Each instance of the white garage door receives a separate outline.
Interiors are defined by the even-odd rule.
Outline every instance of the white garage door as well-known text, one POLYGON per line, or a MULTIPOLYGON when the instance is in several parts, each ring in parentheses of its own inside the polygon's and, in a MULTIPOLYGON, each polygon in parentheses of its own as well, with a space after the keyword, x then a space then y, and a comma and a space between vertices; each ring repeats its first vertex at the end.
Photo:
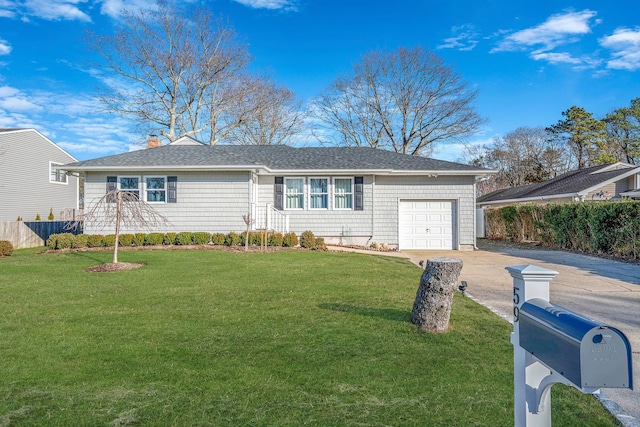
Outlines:
POLYGON ((401 200, 399 207, 399 246, 401 250, 417 249, 422 250, 449 250, 454 249, 454 201, 448 200, 401 200))

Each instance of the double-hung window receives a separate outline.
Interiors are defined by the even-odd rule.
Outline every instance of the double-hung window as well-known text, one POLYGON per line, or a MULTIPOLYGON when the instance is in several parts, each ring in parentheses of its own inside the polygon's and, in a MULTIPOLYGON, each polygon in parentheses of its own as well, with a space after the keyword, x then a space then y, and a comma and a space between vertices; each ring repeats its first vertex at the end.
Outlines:
POLYGON ((328 178, 310 178, 309 183, 310 205, 310 209, 328 209, 328 201, 329 195, 328 178))
POLYGON ((353 209, 353 178, 334 178, 334 205, 335 209, 353 209))
POLYGON ((285 197, 286 201, 285 208, 288 209, 304 209, 304 190, 305 182, 304 178, 285 178, 285 197))
POLYGON ((163 203, 166 202, 167 182, 166 177, 145 177, 145 183, 146 201, 151 203, 155 202, 159 202, 163 203))
POLYGON ((62 164, 50 162, 50 176, 49 180, 50 182, 59 183, 67 183, 67 177, 65 172, 64 171, 59 169, 59 166, 62 164))
POLYGON ((141 197, 140 196, 140 177, 119 177, 118 180, 119 186, 119 190, 131 193, 137 198, 141 197))

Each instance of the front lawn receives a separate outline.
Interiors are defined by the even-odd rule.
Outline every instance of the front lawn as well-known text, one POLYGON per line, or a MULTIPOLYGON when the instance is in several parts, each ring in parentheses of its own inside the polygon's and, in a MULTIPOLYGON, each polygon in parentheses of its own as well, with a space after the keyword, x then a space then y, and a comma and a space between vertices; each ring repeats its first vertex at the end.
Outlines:
MULTIPOLYGON (((146 263, 142 269, 113 273, 86 273, 83 268, 110 261, 110 252, 36 254, 34 250, 17 250, 10 258, 0 258, 0 426, 123 426, 127 425, 166 426, 513 426, 513 356, 509 337, 511 326, 469 299, 456 294, 449 333, 440 335, 422 333, 408 321, 418 284, 421 270, 407 261, 384 256, 320 252, 232 253, 206 250, 176 251, 121 251, 120 261, 146 263)), ((617 424, 594 398, 557 385, 553 389, 553 423, 559 426, 609 426, 617 424)))

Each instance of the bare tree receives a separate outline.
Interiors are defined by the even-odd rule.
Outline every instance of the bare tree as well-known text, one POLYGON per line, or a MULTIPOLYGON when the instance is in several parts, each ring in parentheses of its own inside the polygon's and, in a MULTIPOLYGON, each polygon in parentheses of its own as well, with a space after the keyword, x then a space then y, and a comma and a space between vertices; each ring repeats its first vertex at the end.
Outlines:
POLYGON ((364 56, 349 76, 337 78, 318 98, 312 107, 312 112, 324 125, 322 135, 317 135, 320 141, 352 146, 368 146, 413 155, 427 155, 435 143, 463 140, 478 129, 484 121, 476 112, 472 104, 478 94, 450 67, 446 66, 441 58, 419 46, 412 49, 401 48, 391 53, 372 52, 364 56))
POLYGON ((497 169, 499 173, 478 184, 476 188, 484 194, 503 188, 520 186, 544 181, 568 170, 569 162, 567 150, 555 141, 549 140, 545 129, 539 128, 520 127, 502 137, 496 137, 491 145, 487 145, 480 147, 468 147, 466 156, 470 159, 469 163, 482 167, 497 169))
POLYGON ((245 76, 240 85, 241 89, 238 97, 239 105, 230 113, 235 117, 237 125, 229 133, 229 138, 233 143, 245 145, 277 145, 289 143, 294 137, 303 131, 303 117, 300 102, 296 100, 295 94, 285 87, 279 86, 268 77, 259 77, 245 76))
POLYGON ((104 60, 103 66, 115 76, 108 89, 100 98, 107 110, 133 119, 144 126, 150 123, 159 128, 161 135, 172 141, 183 135, 193 136, 200 140, 215 144, 228 133, 229 129, 237 126, 237 122, 226 113, 234 107, 237 76, 248 65, 250 58, 245 45, 237 41, 235 32, 227 23, 215 18, 207 9, 196 9, 187 17, 175 6, 170 3, 158 1, 156 9, 136 12, 123 11, 121 26, 112 36, 100 36, 88 32, 88 45, 100 54, 104 60))
POLYGON ((73 222, 69 226, 75 228, 81 223, 90 223, 97 228, 106 228, 115 227, 115 236, 113 258, 112 263, 117 265, 118 261, 119 235, 122 228, 149 229, 166 225, 169 221, 164 216, 160 214, 148 203, 140 199, 139 193, 117 190, 111 190, 99 199, 86 211, 73 222))

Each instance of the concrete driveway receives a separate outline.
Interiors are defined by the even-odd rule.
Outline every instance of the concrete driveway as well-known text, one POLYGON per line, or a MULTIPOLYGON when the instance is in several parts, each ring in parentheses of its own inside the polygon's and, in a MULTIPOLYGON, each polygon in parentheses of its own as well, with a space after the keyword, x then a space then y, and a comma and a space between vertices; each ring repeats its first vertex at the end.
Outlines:
POLYGON ((628 426, 640 426, 640 350, 640 265, 620 262, 560 251, 516 248, 487 241, 479 241, 479 251, 407 251, 401 252, 415 262, 444 256, 461 259, 464 263, 460 278, 468 283, 467 293, 506 319, 511 320, 513 307, 512 297, 513 291, 512 278, 504 267, 531 264, 559 272, 550 285, 550 300, 554 303, 619 329, 628 337, 632 346, 635 391, 624 389, 605 389, 605 395, 613 400, 612 407, 618 405, 626 412, 617 418, 628 426))

